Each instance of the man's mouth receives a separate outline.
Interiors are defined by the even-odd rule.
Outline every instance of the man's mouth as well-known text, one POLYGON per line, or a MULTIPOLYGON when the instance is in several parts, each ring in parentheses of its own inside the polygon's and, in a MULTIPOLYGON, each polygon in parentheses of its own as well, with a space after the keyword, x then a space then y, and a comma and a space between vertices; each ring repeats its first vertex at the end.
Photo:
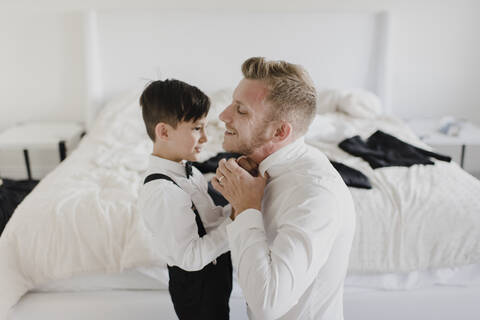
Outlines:
POLYGON ((229 135, 232 136, 237 134, 232 130, 227 128, 226 128, 225 133, 225 135, 229 135))

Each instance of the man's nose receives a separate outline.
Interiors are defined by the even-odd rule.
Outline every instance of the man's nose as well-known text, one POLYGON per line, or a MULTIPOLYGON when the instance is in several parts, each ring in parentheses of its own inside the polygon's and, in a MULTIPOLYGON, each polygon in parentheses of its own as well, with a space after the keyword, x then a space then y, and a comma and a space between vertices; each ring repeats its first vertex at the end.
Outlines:
POLYGON ((226 123, 230 122, 231 119, 230 114, 231 105, 226 108, 220 113, 219 118, 220 120, 226 123))

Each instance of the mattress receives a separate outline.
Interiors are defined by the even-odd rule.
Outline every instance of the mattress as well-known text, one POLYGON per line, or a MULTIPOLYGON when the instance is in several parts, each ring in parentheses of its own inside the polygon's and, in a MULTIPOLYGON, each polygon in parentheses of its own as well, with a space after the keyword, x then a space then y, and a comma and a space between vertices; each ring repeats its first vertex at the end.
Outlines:
MULTIPOLYGON (((23 297, 10 313, 7 319, 12 320, 56 320, 64 319, 77 320, 84 319, 97 320, 149 319, 162 320, 177 319, 167 290, 103 290, 101 291, 62 292, 32 292, 23 297)), ((467 287, 444 286, 405 291, 385 291, 369 289, 353 290, 346 288, 344 296, 344 319, 367 320, 402 320, 406 319, 413 320, 435 319, 440 320, 460 319, 465 320, 476 320, 480 311, 480 306, 478 302, 480 295, 480 287, 467 287)), ((231 297, 230 302, 230 320, 248 320, 244 299, 240 297, 231 297)))
MULTIPOLYGON (((65 319, 65 315, 69 315, 68 319, 127 319, 135 318, 148 319, 176 319, 167 289, 168 276, 163 268, 138 268, 119 273, 82 275, 63 280, 52 281, 39 287, 25 295, 11 312, 9 320, 40 319, 65 319)), ((346 278, 344 292, 344 310, 346 319, 385 319, 388 314, 388 319, 474 319, 480 312, 480 307, 476 302, 480 297, 480 264, 461 267, 393 274, 350 275, 346 278)), ((231 319, 247 319, 245 303, 234 273, 233 289, 230 301, 231 319)))

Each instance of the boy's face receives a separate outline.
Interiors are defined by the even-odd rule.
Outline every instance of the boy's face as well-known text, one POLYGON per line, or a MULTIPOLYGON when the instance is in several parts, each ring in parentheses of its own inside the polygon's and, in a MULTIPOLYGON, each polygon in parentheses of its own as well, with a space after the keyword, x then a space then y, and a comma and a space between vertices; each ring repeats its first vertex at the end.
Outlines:
POLYGON ((173 161, 179 162, 183 160, 196 161, 199 154, 201 152, 202 146, 208 140, 205 132, 206 122, 206 117, 194 121, 186 122, 179 122, 176 128, 170 131, 169 136, 169 146, 172 151, 173 161))

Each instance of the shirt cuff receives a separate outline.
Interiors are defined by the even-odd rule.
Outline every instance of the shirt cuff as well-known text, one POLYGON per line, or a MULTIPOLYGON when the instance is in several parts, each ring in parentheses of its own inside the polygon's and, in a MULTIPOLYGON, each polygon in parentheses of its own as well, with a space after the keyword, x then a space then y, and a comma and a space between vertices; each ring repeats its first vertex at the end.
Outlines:
POLYGON ((227 225, 227 231, 228 237, 230 242, 232 242, 244 231, 250 229, 259 229, 264 230, 263 218, 262 214, 259 210, 253 209, 247 209, 237 216, 234 221, 227 225))
POLYGON ((230 216, 232 212, 232 208, 231 204, 227 204, 226 206, 222 208, 222 213, 224 217, 230 217, 230 216))

